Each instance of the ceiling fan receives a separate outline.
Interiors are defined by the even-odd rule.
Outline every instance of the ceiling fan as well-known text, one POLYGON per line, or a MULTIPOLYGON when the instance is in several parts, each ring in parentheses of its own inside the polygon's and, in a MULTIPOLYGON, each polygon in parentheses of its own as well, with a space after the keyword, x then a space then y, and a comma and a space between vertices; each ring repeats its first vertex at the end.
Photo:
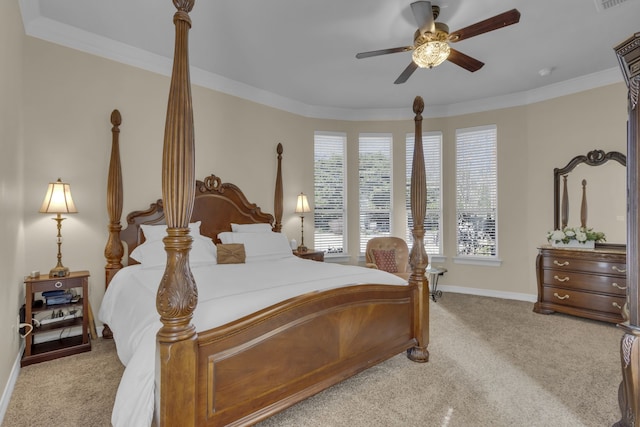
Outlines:
POLYGON ((414 44, 410 46, 399 47, 358 53, 355 58, 365 58, 393 53, 413 51, 412 61, 393 83, 398 84, 405 83, 417 68, 432 68, 447 60, 471 72, 479 70, 484 63, 450 47, 448 43, 453 43, 520 22, 520 13, 516 8, 450 33, 447 25, 440 22, 435 22, 440 12, 440 6, 432 5, 430 1, 416 1, 411 4, 412 12, 419 26, 414 35, 414 44))

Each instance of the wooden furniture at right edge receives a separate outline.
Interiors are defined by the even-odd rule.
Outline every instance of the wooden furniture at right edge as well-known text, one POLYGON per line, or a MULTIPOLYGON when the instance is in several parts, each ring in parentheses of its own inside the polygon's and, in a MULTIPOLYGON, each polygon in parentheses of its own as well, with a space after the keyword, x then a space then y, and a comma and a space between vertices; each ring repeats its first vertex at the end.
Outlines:
POLYGON ((640 115, 638 105, 638 100, 640 85, 640 32, 636 34, 614 48, 628 89, 628 109, 627 152, 627 179, 628 201, 627 230, 627 305, 624 311, 625 321, 619 325, 624 332, 621 342, 621 353, 622 381, 618 395, 621 412, 621 419, 614 425, 619 426, 635 426, 640 420, 640 340, 640 330, 639 289, 638 282, 640 270, 639 264, 640 236, 640 195, 638 185, 640 181, 639 170, 640 157, 639 146, 640 140, 638 130, 640 123, 640 115))

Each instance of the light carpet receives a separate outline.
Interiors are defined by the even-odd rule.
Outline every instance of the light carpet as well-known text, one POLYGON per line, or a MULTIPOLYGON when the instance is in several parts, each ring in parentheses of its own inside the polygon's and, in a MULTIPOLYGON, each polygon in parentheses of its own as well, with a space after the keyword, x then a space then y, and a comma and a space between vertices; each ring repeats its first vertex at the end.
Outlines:
MULTIPOLYGON (((461 426, 610 426, 620 418, 616 392, 620 382, 619 342, 622 332, 613 325, 559 314, 543 315, 533 313, 531 303, 459 294, 446 294, 438 302, 430 304, 431 314, 430 362, 425 364, 412 363, 402 353, 302 402, 260 423, 260 427, 461 426)), ((8 427, 37 426, 108 426, 112 404, 122 370, 112 342, 100 339, 95 341, 91 352, 22 368, 2 426, 8 427)))

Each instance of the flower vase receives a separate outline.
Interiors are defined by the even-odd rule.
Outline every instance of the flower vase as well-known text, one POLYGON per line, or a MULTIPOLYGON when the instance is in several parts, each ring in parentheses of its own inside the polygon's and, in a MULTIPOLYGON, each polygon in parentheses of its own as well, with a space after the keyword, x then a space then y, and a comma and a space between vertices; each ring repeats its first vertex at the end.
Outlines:
POLYGON ((576 240, 570 240, 567 244, 560 241, 558 242, 552 241, 551 244, 553 247, 564 248, 569 248, 590 249, 595 249, 595 241, 589 240, 584 242, 580 242, 576 240))

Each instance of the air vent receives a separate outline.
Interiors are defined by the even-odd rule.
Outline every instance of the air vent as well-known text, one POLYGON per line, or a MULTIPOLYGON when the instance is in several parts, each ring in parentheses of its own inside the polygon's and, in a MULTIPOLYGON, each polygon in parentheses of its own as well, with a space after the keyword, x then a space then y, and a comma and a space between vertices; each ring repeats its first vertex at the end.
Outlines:
POLYGON ((627 0, 594 0, 596 7, 599 12, 601 12, 612 7, 614 7, 626 2, 627 0))

